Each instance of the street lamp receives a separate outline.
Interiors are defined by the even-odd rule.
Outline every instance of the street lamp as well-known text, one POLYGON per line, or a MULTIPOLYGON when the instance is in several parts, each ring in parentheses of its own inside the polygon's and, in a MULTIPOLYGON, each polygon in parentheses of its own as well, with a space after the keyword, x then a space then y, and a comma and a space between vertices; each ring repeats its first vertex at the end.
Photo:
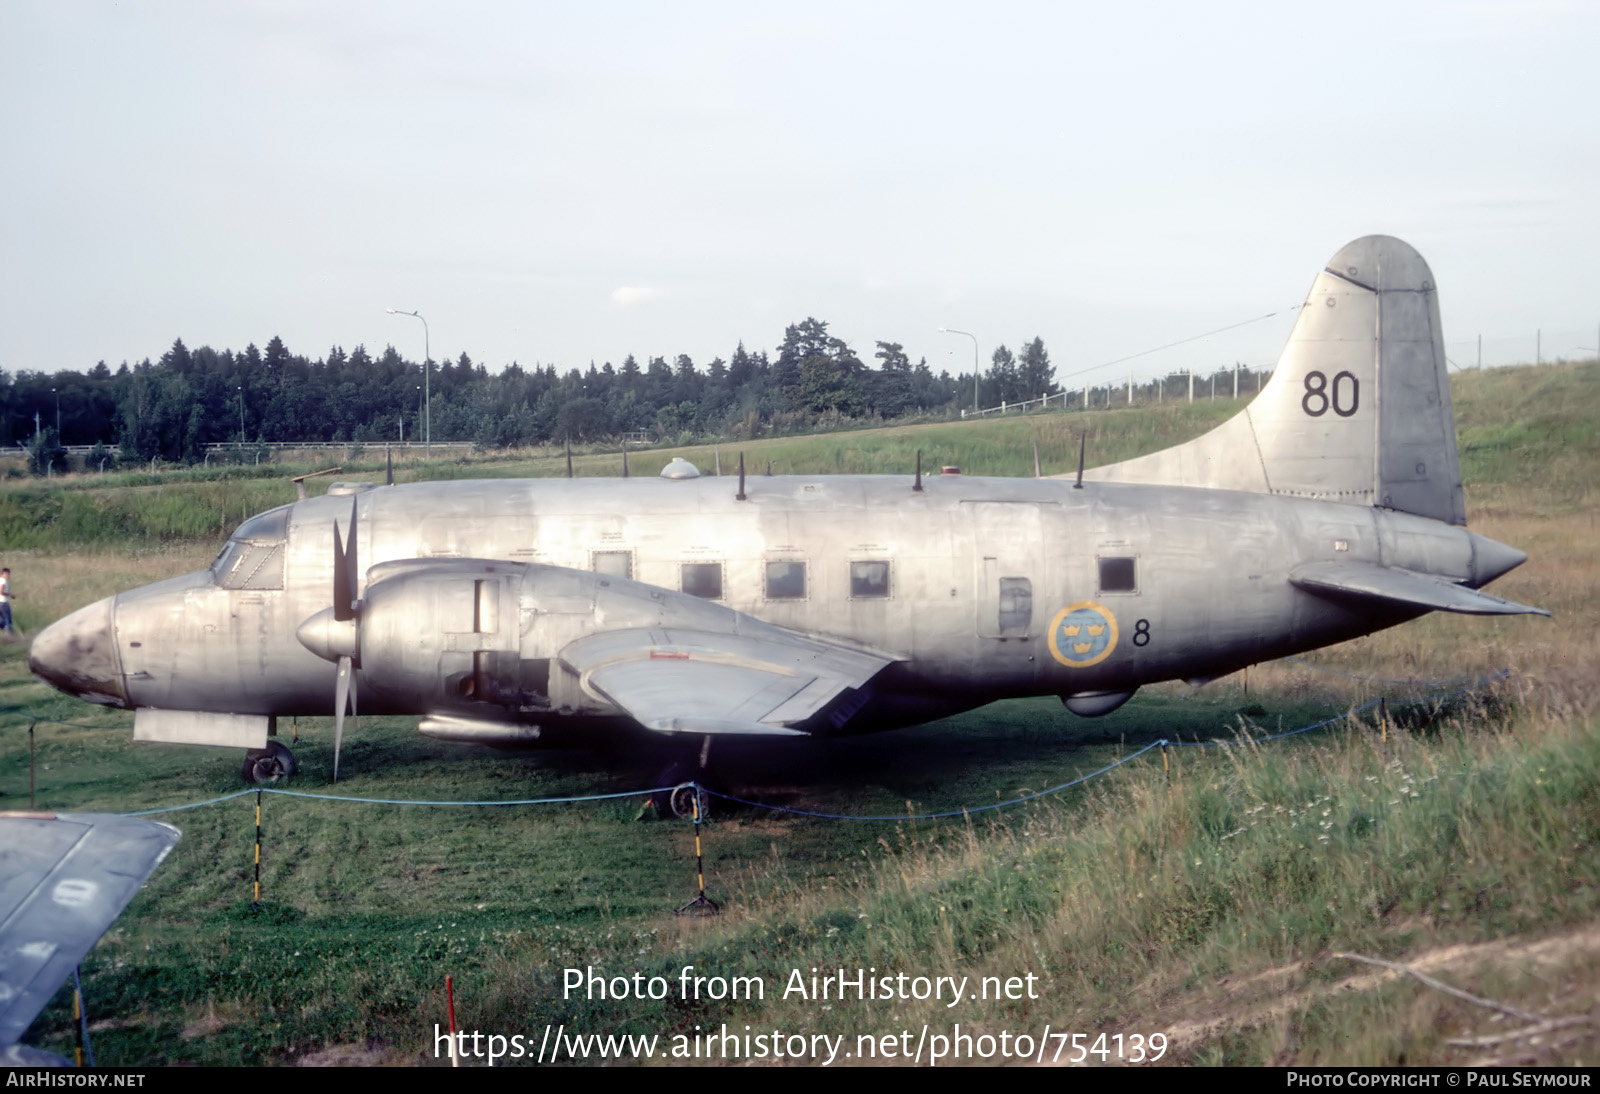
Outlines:
POLYGON ((61 433, 60 412, 59 391, 55 388, 51 388, 52 393, 55 397, 56 409, 56 417, 57 445, 61 444, 61 433))
POLYGON ((947 328, 937 328, 940 333, 952 333, 967 336, 973 340, 974 348, 974 412, 978 412, 979 392, 978 384, 979 378, 979 348, 976 336, 968 332, 947 328))
POLYGON ((243 391, 243 385, 238 385, 241 428, 241 433, 240 444, 242 449, 246 443, 247 436, 245 424, 245 405, 243 391))
POLYGON ((431 458, 431 396, 428 388, 431 369, 431 355, 429 347, 429 334, 427 322, 417 311, 402 311, 391 307, 386 309, 389 314, 412 316, 423 323, 425 335, 424 394, 425 458, 431 458))

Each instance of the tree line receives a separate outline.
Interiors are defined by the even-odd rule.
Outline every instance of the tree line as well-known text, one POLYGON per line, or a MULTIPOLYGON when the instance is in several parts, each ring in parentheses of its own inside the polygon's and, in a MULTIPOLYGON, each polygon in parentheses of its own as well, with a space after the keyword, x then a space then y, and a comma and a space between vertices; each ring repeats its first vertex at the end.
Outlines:
MULTIPOLYGON (((102 361, 86 372, 0 371, 0 444, 30 446, 40 467, 63 460, 62 446, 98 445, 110 459, 198 462, 212 443, 284 441, 373 443, 420 439, 428 417, 433 441, 469 441, 488 447, 596 441, 636 432, 675 441, 801 431, 823 425, 924 415, 953 415, 973 402, 973 375, 934 373, 924 358, 913 364, 900 343, 877 341, 869 363, 828 330, 827 322, 809 318, 788 327, 775 356, 738 347, 700 367, 689 356, 636 358, 562 371, 552 364, 526 369, 514 362, 495 375, 465 354, 431 364, 426 381, 430 414, 424 415, 424 369, 389 346, 377 357, 359 345, 349 353, 336 346, 318 360, 294 353, 275 335, 262 350, 252 343, 241 352, 187 347, 180 337, 160 359, 112 369, 102 361)), ((1048 351, 1037 336, 1016 352, 1001 344, 977 383, 981 405, 1022 401, 1057 392, 1048 351)))

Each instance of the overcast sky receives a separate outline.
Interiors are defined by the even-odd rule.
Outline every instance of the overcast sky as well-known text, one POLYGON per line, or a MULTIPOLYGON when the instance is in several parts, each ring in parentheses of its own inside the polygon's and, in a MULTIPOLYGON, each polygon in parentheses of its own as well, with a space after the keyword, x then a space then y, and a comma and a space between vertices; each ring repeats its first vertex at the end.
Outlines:
MULTIPOLYGON (((319 358, 334 344, 422 357, 422 326, 384 308, 421 309, 435 359, 464 352, 495 371, 512 361, 574 366, 688 352, 700 366, 736 347, 773 350, 788 324, 814 315, 870 362, 874 340, 898 341, 937 370, 971 368, 973 343, 935 328, 974 331, 984 352, 1041 336, 1063 374, 1274 311, 1274 317, 1133 362, 1140 374, 1233 361, 1271 363, 1317 270, 1344 242, 1372 232, 1396 235, 1418 247, 1437 275, 1450 357, 1470 365, 1481 332, 1488 361, 1532 356, 1538 328, 1546 358, 1595 346, 1600 312, 1600 4, 1526 1, 1302 4, 754 4, 86 3, 3 0, 0 20, 0 368, 51 371, 160 356, 174 341, 236 349, 280 335, 293 351, 319 358)), ((1121 364, 1091 378, 1125 378, 1121 364)))

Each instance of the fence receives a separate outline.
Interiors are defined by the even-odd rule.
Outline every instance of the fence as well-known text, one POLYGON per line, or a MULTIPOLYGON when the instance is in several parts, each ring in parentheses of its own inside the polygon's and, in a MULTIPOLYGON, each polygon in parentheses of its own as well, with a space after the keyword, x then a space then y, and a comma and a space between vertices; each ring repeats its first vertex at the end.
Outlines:
MULTIPOLYGON (((960 411, 963 419, 984 417, 993 414, 1024 413, 1049 410, 1052 402, 1063 411, 1075 406, 1079 410, 1110 409, 1115 406, 1128 407, 1141 404, 1148 405, 1167 401, 1166 385, 1175 378, 1171 375, 1137 383, 1131 379, 1125 384, 1088 385, 1019 402, 1002 402, 996 407, 960 411)), ((1230 375, 1226 369, 1206 376, 1187 375, 1187 383, 1174 381, 1183 386, 1169 398, 1192 402, 1196 399, 1236 398, 1256 395, 1270 376, 1271 371, 1247 368, 1232 371, 1232 384, 1225 383, 1219 394, 1217 377, 1230 375)))

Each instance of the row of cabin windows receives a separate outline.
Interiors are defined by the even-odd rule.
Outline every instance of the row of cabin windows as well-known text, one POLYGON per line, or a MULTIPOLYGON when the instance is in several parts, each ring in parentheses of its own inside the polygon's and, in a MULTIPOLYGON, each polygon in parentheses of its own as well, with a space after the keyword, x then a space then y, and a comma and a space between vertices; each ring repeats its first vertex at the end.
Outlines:
MULTIPOLYGON (((806 563, 802 561, 770 561, 765 564, 765 595, 768 600, 804 599, 806 595, 806 563)), ((890 591, 888 561, 868 560, 849 562, 850 594, 851 599, 888 598, 890 591)), ((719 562, 686 562, 680 564, 680 587, 683 592, 709 600, 723 599, 723 564, 719 562)), ((1131 557, 1103 557, 1098 560, 1100 593, 1137 593, 1136 559, 1131 557)), ((1024 578, 1001 578, 1001 604, 1002 626, 1006 616, 1031 617, 1031 584, 1024 578)), ((632 579, 632 551, 595 552, 593 559, 595 572, 632 579)))
MULTIPOLYGON (((807 564, 803 561, 783 561, 766 562, 764 580, 766 598, 770 600, 798 600, 807 597, 807 564)), ((723 562, 685 562, 680 564, 680 587, 683 592, 709 600, 722 599, 724 594, 723 562)), ((855 599, 887 598, 890 594, 889 564, 886 560, 853 561, 849 564, 850 596, 855 599)), ((632 579, 632 551, 600 551, 593 554, 593 569, 598 573, 632 579)))
MULTIPOLYGON (((252 542, 236 535, 225 547, 212 566, 216 581, 224 588, 244 590, 283 589, 284 551, 282 542, 252 542)), ((802 561, 768 561, 765 566, 765 593, 768 600, 798 600, 807 596, 806 563, 802 561)), ((889 561, 866 560, 849 562, 850 595, 852 599, 887 598, 890 594, 889 561)), ((686 593, 710 600, 723 599, 723 564, 719 562, 682 562, 679 587, 686 593)), ((1099 593, 1136 593, 1138 589, 1136 557, 1102 557, 1098 559, 1099 593)), ((1031 614, 1031 588, 1023 578, 1004 578, 1001 583, 1001 614, 1021 616, 1031 614)), ((593 569, 599 573, 633 579, 633 551, 600 551, 593 553, 593 569)), ((278 514, 276 510, 243 526, 240 531, 278 514)))

